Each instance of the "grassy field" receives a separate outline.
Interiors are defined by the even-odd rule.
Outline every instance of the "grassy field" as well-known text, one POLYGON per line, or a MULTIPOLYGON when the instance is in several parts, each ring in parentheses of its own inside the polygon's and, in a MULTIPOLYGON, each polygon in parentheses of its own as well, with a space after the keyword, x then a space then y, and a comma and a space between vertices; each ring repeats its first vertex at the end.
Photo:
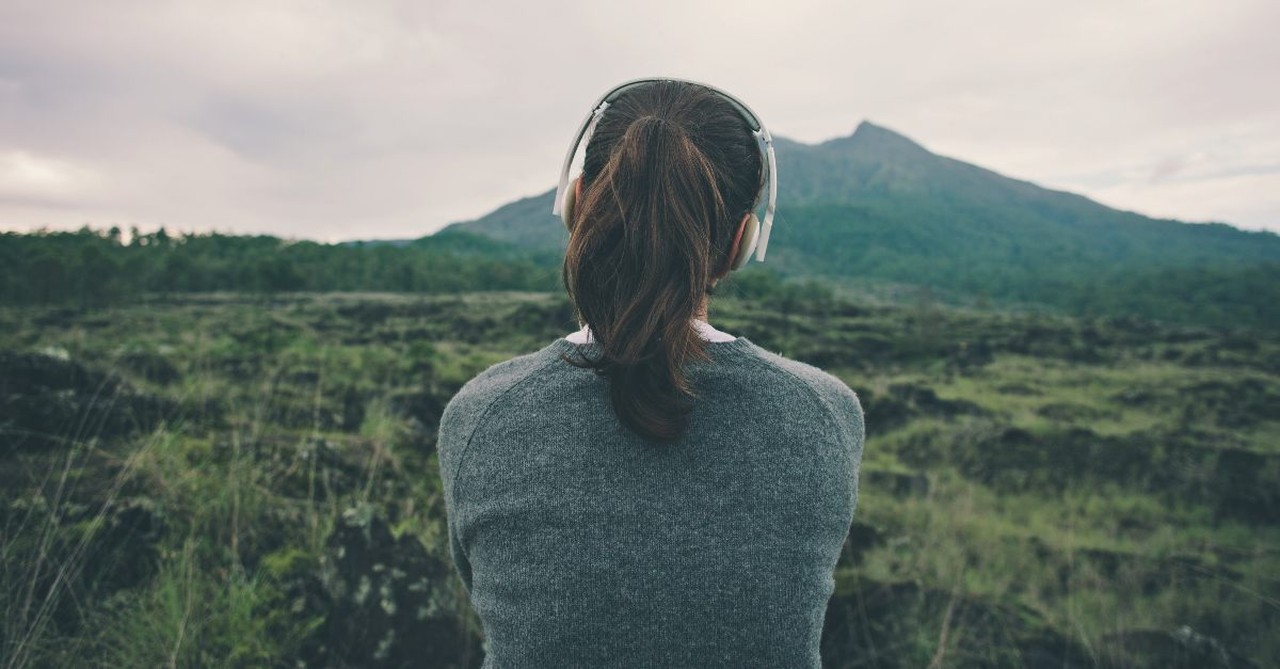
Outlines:
MULTIPOLYGON (((493 363, 537 349, 577 328, 564 297, 526 292, 423 297, 386 295, 188 296, 99 311, 42 308, 0 309, 0 667, 113 667, 480 666, 482 632, 448 560, 434 443, 439 411, 464 381, 493 363)), ((895 306, 795 297, 755 303, 729 298, 712 300, 710 320, 719 328, 838 375, 860 394, 868 417, 861 499, 823 631, 823 660, 831 667, 1104 666, 1280 666, 1280 338, 1269 332, 1167 326, 1135 319, 1096 320, 948 308, 927 302, 895 306)))

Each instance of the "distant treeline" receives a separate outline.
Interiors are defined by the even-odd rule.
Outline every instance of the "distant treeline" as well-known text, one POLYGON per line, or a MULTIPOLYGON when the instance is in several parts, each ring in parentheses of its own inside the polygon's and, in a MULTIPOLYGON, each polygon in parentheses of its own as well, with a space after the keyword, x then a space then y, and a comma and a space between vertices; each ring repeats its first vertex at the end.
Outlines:
MULTIPOLYGON (((164 230, 124 235, 120 229, 94 230, 86 227, 74 232, 0 233, 0 304, 63 304, 92 307, 133 301, 143 296, 170 293, 227 292, 359 291, 429 293, 500 290, 561 291, 561 251, 525 248, 475 233, 453 230, 411 241, 333 244, 214 233, 171 235, 164 230)), ((1089 316, 1135 316, 1169 322, 1270 329, 1280 325, 1280 263, 1251 257, 1231 266, 1219 261, 1199 265, 1163 267, 1154 262, 1084 261, 1065 257, 1056 262, 1016 266, 977 245, 955 244, 954 257, 944 259, 875 253, 890 244, 856 248, 832 242, 824 246, 853 278, 932 291, 944 301, 998 305, 1041 305, 1070 314, 1089 316)), ((824 281, 842 279, 812 256, 808 274, 757 267, 735 274, 721 294, 781 300, 781 304, 830 297, 824 281)), ((795 240, 800 248, 816 240, 795 240)))
POLYGON ((150 233, 133 232, 126 239, 119 228, 93 230, 86 227, 74 232, 0 233, 0 302, 11 304, 73 304, 95 307, 130 300, 142 294, 181 292, 391 291, 420 293, 495 290, 555 290, 559 285, 559 267, 543 254, 522 251, 477 235, 462 233, 438 239, 430 237, 404 244, 331 244, 286 240, 270 236, 237 236, 214 233, 171 235, 163 229, 150 233))

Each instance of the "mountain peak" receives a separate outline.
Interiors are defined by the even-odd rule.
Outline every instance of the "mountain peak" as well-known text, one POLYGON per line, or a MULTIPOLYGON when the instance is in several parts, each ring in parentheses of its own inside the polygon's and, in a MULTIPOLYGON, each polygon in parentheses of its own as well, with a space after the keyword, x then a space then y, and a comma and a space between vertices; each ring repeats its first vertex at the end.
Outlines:
POLYGON ((869 120, 862 120, 856 128, 853 134, 883 132, 894 133, 886 127, 876 124, 869 120))
POLYGON ((852 135, 835 141, 844 141, 862 148, 873 147, 883 150, 924 154, 930 154, 930 152, 922 146, 909 138, 886 127, 878 125, 868 120, 863 120, 857 127, 852 135))

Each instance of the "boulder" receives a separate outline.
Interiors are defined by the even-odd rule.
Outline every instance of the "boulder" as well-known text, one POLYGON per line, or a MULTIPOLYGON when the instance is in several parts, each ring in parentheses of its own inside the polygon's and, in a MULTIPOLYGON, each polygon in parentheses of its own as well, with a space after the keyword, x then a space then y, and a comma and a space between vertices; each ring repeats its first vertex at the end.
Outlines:
POLYGON ((94 370, 63 356, 40 353, 0 353, 0 458, 18 451, 44 450, 91 439, 109 440, 151 430, 178 411, 176 402, 139 392, 118 376, 94 370))
POLYGON ((483 657, 480 639, 467 630, 445 588, 451 573, 451 565, 429 554, 417 538, 407 534, 396 538, 370 505, 362 505, 346 510, 329 538, 321 562, 320 581, 328 602, 326 621, 308 652, 312 659, 307 666, 386 668, 399 667, 474 667, 483 657))
POLYGON ((857 576, 839 574, 836 592, 828 603, 821 643, 823 667, 879 667, 886 669, 925 667, 937 660, 940 666, 963 668, 1010 667, 1069 669, 1095 666, 1087 651, 1073 640, 1053 630, 1035 610, 995 602, 979 597, 932 588, 913 582, 884 583, 857 576), (939 645, 945 645, 939 658, 939 645))
POLYGON ((1229 649, 1216 639, 1199 633, 1185 625, 1173 631, 1157 630, 1130 630, 1109 635, 1103 638, 1103 647, 1115 660, 1115 665, 1140 669, 1256 669, 1258 665, 1229 649))

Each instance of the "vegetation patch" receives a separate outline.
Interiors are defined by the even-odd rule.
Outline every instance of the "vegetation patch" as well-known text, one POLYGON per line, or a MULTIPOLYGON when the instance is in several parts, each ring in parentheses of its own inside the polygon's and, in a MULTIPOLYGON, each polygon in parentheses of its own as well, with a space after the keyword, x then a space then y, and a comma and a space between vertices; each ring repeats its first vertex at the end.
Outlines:
MULTIPOLYGON (((171 294, 117 307, 21 306, 0 311, 0 466, 0 655, 8 666, 481 666, 484 632, 450 563, 435 446, 440 411, 462 384, 490 365, 539 348, 579 328, 565 298, 549 293, 476 294, 171 294)), ((791 289, 748 280, 738 286, 747 296, 713 299, 710 321, 771 351, 826 368, 856 389, 866 412, 867 435, 858 511, 839 562, 822 643, 829 666, 1263 667, 1280 663, 1280 536, 1276 492, 1280 487, 1280 340, 1268 333, 1117 319, 960 309, 926 301, 898 306, 846 300, 823 288, 791 289)))

